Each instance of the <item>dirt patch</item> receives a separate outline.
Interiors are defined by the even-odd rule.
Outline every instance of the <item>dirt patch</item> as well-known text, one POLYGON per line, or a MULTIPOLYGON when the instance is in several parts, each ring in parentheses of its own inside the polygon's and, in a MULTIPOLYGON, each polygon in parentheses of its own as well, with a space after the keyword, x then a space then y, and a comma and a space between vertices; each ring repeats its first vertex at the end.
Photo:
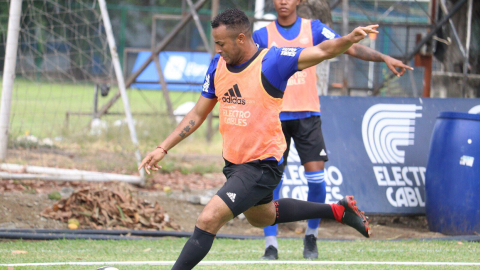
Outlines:
POLYGON ((221 186, 226 180, 225 176, 221 173, 208 173, 203 175, 194 173, 186 175, 176 171, 169 173, 160 173, 154 174, 152 178, 148 180, 147 184, 143 190, 148 191, 155 191, 153 190, 163 191, 165 187, 169 187, 172 190, 188 192, 198 190, 207 190, 214 189, 221 186))
POLYGON ((0 217, 0 228, 7 228, 11 229, 18 228, 36 228, 65 229, 68 227, 65 223, 52 219, 48 219, 40 216, 40 213, 46 208, 52 205, 53 201, 48 199, 47 194, 32 194, 16 192, 4 192, 0 197, 0 202, 2 214, 0 217))
MULTIPOLYGON (((133 195, 140 200, 144 200, 152 204, 157 201, 175 224, 179 225, 181 231, 193 231, 194 225, 197 218, 204 206, 190 203, 189 199, 194 195, 201 195, 208 200, 225 181, 225 176, 218 170, 214 173, 192 173, 186 174, 175 171, 168 173, 157 173, 148 179, 145 188, 133 187, 133 195)), ((81 182, 25 181, 0 180, 0 228, 14 228, 67 229, 67 223, 39 216, 41 212, 53 205, 56 201, 49 199, 47 195, 53 191, 59 191, 63 198, 67 198, 73 191, 86 188, 96 184, 81 182)), ((71 168, 116 173, 131 173, 137 170, 132 165, 131 156, 106 151, 82 153, 68 149, 44 152, 40 151, 31 151, 9 150, 9 158, 8 163, 25 164, 41 166, 50 166, 64 168, 71 168)), ((425 216, 411 217, 371 216, 370 221, 373 233, 372 239, 400 239, 442 237, 442 234, 429 232, 425 216)), ((339 239, 364 239, 361 235, 353 229, 330 220, 322 220, 319 230, 318 238, 339 239)), ((252 227, 246 220, 237 217, 221 229, 219 233, 230 234, 263 235, 263 229, 252 227)), ((179 159, 182 167, 203 166, 208 163, 219 167, 224 160, 219 156, 193 155, 183 155, 179 159)), ((303 237, 306 221, 279 225, 279 237, 303 237)), ((106 183, 107 188, 117 183, 106 183)))
MULTIPOLYGON (((0 228, 27 228, 50 229, 66 229, 68 224, 56 220, 42 217, 40 213, 53 205, 56 201, 48 199, 47 193, 53 190, 62 191, 62 187, 47 189, 43 189, 41 193, 34 194, 16 191, 12 192, 4 192, 0 197, 0 202, 2 213, 0 220, 0 228)), ((166 193, 162 191, 148 191, 136 188, 134 196, 149 203, 158 202, 170 217, 172 221, 179 225, 182 231, 193 231, 196 219, 202 210, 204 206, 190 203, 186 200, 191 194, 205 193, 205 190, 177 191, 166 193)), ((370 221, 373 232, 372 239, 400 239, 419 238, 442 237, 442 234, 429 232, 425 217, 396 217, 372 216, 370 221)), ((363 239, 361 235, 353 229, 330 220, 322 220, 318 237, 328 239, 363 239)), ((228 234, 263 235, 263 229, 252 227, 246 220, 237 217, 221 229, 219 233, 228 234)), ((279 237, 302 237, 307 222, 296 222, 292 223, 279 225, 279 237)))

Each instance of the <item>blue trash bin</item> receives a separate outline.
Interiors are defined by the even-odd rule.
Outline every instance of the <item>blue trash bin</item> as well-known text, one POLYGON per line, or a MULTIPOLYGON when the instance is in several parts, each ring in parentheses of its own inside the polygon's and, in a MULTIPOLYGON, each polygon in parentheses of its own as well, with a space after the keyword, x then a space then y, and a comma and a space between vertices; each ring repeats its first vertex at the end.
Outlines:
POLYGON ((426 214, 430 230, 449 235, 460 235, 480 233, 480 115, 455 112, 441 112, 437 118, 432 137, 427 167, 425 188, 426 194, 426 214))

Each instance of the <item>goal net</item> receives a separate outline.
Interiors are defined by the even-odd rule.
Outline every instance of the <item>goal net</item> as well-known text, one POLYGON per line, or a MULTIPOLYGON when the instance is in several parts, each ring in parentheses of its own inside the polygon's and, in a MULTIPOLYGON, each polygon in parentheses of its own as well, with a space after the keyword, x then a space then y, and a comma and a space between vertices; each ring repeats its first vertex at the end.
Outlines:
MULTIPOLYGON (((69 0, 24 0, 22 4, 14 86, 12 94, 9 128, 8 154, 5 163, 86 170, 127 174, 136 174, 135 146, 131 142, 122 102, 118 102, 100 119, 95 117, 97 111, 112 95, 118 91, 104 24, 97 1, 69 0)), ((0 0, 0 67, 4 67, 9 9, 12 0, 0 0)))

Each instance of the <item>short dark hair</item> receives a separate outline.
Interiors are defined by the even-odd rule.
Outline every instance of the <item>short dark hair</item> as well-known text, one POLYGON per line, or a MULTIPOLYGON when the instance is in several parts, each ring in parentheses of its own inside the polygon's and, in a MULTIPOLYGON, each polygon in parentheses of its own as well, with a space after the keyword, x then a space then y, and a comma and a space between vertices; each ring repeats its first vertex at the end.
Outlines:
POLYGON ((228 29, 232 29, 237 30, 244 33, 250 33, 251 29, 249 28, 251 27, 250 22, 247 16, 244 12, 240 10, 235 8, 231 8, 224 11, 216 16, 211 23, 212 28, 216 28, 221 25, 225 25, 228 29))

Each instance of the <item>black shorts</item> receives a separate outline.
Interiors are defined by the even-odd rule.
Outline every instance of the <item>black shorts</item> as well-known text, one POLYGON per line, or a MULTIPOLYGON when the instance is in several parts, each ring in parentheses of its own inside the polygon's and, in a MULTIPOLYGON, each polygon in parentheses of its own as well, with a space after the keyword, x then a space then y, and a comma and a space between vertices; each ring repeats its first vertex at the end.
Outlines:
POLYGON ((282 121, 282 128, 287 144, 287 148, 284 154, 285 165, 286 163, 290 147, 291 139, 293 138, 295 144, 295 148, 297 149, 302 165, 311 161, 328 161, 327 149, 326 149, 321 127, 321 120, 320 116, 314 116, 302 119, 282 121))
POLYGON ((253 206, 267 204, 273 200, 273 191, 277 186, 281 179, 283 171, 283 164, 279 165, 277 161, 273 160, 259 160, 237 165, 225 160, 225 165, 223 172, 227 179, 227 181, 220 190, 216 193, 227 205, 235 216, 239 215, 253 206))

